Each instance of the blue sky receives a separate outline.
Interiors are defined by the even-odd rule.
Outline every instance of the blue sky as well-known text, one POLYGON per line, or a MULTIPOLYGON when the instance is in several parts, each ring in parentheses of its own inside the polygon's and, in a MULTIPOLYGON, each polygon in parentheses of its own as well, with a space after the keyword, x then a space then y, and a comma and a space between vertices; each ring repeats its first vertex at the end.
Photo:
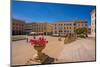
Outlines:
POLYGON ((62 21, 67 21, 82 20, 87 20, 89 25, 91 24, 91 14, 90 14, 93 9, 95 9, 95 6, 87 6, 77 5, 61 4, 51 4, 47 3, 33 2, 25 2, 13 1, 12 6, 12 16, 13 18, 25 21, 28 23, 33 22, 45 22, 52 23, 62 21))

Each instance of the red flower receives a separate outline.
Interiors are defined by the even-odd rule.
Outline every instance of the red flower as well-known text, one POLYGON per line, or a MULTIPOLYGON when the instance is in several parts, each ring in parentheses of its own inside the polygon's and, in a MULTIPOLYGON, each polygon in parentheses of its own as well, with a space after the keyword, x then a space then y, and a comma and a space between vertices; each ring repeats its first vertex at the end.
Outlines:
POLYGON ((43 37, 39 37, 39 39, 37 39, 35 38, 30 40, 31 45, 37 45, 44 46, 49 42, 43 37))

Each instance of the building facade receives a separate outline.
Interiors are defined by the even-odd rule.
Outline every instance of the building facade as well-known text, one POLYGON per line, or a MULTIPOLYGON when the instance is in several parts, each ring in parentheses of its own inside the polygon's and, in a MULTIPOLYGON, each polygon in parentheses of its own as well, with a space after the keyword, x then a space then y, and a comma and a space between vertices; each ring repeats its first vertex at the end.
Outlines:
POLYGON ((46 35, 46 34, 50 35, 48 34, 52 34, 52 25, 47 23, 27 23, 25 29, 26 33, 29 34, 31 32, 33 32, 37 34, 41 34, 41 33, 46 35))
POLYGON ((88 26, 87 21, 64 21, 66 22, 62 22, 54 23, 53 26, 53 35, 56 35, 54 34, 65 36, 67 34, 71 33, 75 33, 75 30, 79 28, 87 28, 88 30, 88 26))
POLYGON ((25 22, 20 20, 12 19, 12 35, 21 35, 25 34, 25 22))
POLYGON ((30 34, 31 32, 35 32, 33 33, 37 34, 52 35, 52 34, 55 35, 55 34, 64 36, 70 33, 75 33, 75 30, 79 28, 87 28, 88 30, 88 26, 87 21, 70 21, 60 22, 56 22, 52 24, 48 23, 38 23, 34 22, 30 23, 26 23, 23 21, 13 19, 12 26, 12 33, 13 35, 17 35, 30 34))
POLYGON ((95 28, 96 22, 96 10, 94 9, 91 13, 91 33, 94 37, 96 32, 96 26, 95 28))
POLYGON ((53 35, 57 34, 58 35, 66 35, 68 33, 74 33, 74 22, 57 22, 59 23, 54 23, 53 26, 53 35))
POLYGON ((33 23, 35 22, 31 23, 26 23, 25 30, 26 34, 30 34, 32 32, 39 32, 37 30, 38 26, 37 28, 37 23, 33 23))
POLYGON ((91 26, 88 26, 88 34, 91 34, 91 26))
POLYGON ((53 31, 53 25, 51 24, 47 24, 47 28, 45 29, 47 29, 47 33, 48 35, 52 35, 53 31))
POLYGON ((74 28, 76 29, 80 28, 84 28, 88 29, 88 22, 86 21, 75 21, 74 24, 74 28))

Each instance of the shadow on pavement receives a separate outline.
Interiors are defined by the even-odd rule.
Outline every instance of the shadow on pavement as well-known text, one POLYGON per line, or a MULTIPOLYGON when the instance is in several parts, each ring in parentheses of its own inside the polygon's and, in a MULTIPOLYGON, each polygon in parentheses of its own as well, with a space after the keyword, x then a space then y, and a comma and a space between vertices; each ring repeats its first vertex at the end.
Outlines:
POLYGON ((58 60, 49 56, 44 53, 43 52, 41 58, 37 59, 33 58, 29 59, 25 64, 25 65, 34 64, 50 64, 54 63, 54 61, 58 60))
POLYGON ((48 64, 53 63, 56 59, 49 56, 43 53, 43 55, 47 58, 41 63, 44 64, 48 64))

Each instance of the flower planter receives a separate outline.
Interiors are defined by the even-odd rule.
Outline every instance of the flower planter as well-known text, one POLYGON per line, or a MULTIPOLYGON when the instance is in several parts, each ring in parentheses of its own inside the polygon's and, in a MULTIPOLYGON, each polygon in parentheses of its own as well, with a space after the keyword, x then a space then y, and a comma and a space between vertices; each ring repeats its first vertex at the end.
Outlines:
POLYGON ((45 45, 49 42, 43 37, 39 37, 37 40, 36 37, 34 37, 34 38, 30 40, 30 42, 33 47, 37 52, 33 57, 33 61, 39 63, 40 63, 44 62, 46 58, 44 54, 43 55, 42 50, 47 46, 45 45))
POLYGON ((40 59, 41 61, 42 57, 42 51, 45 47, 46 46, 41 46, 37 45, 39 46, 34 46, 34 48, 37 52, 37 56, 36 59, 39 60, 40 59))
POLYGON ((44 46, 34 46, 34 49, 38 51, 39 52, 40 52, 46 47, 44 46))

